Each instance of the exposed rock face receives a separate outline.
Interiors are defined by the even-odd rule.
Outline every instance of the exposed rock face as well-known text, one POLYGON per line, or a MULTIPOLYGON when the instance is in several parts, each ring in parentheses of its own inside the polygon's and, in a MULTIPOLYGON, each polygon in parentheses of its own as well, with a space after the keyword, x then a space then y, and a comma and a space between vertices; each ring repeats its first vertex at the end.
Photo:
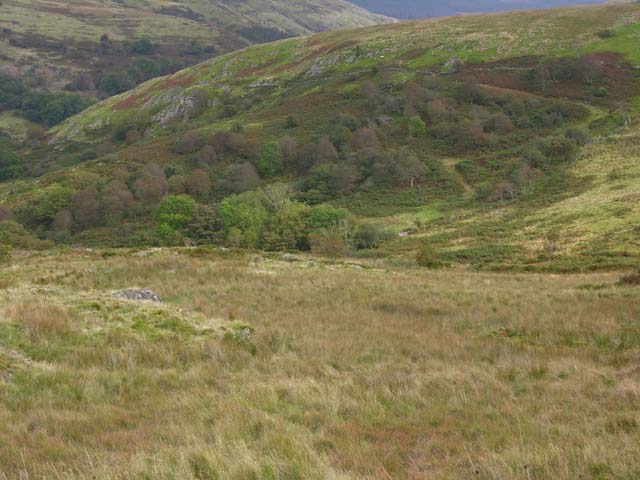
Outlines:
POLYGON ((150 290, 148 289, 142 289, 138 290, 127 290, 113 294, 113 298, 120 299, 139 301, 148 301, 160 303, 162 302, 161 298, 150 290))

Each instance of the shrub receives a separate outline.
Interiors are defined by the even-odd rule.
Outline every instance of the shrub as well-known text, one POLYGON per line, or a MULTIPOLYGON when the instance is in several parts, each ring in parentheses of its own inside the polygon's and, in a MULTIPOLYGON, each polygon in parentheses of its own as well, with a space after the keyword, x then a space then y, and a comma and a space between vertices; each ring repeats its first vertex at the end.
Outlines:
POLYGON ((463 120, 458 125, 455 131, 456 142, 463 148, 472 148, 485 145, 487 140, 481 123, 476 120, 463 120))
POLYGON ((375 150, 380 150, 382 146, 375 130, 368 127, 363 127, 356 131, 351 138, 349 144, 350 151, 375 150))
POLYGON ((48 242, 40 240, 34 237, 20 224, 12 220, 6 220, 4 221, 0 221, 0 244, 7 245, 14 248, 33 249, 37 249, 44 248, 50 245, 48 242))
POLYGON ((126 71, 122 70, 115 70, 107 73, 101 78, 98 84, 98 89, 110 95, 115 95, 130 90, 135 87, 135 82, 131 79, 126 71))
POLYGON ((156 221, 157 219, 156 233, 161 242, 166 245, 175 245, 183 243, 184 237, 182 230, 192 221, 196 204, 195 200, 186 195, 165 197, 156 210, 156 221))
POLYGON ((549 262, 552 260, 556 253, 558 248, 558 244, 560 240, 560 233, 556 230, 550 230, 547 234, 544 241, 544 251, 546 255, 549 262))
POLYGON ((416 262, 419 266, 427 268, 436 268, 440 266, 439 256, 437 251, 427 240, 423 240, 420 244, 416 253, 416 262))
POLYGON ((74 190, 56 183, 50 185, 36 191, 20 205, 16 210, 16 215, 23 223, 32 224, 46 224, 50 223, 59 211, 69 207, 75 194, 74 190))
POLYGON ((543 139, 539 144, 539 148, 545 155, 548 161, 552 163, 564 163, 573 161, 577 153, 577 146, 574 140, 563 136, 556 136, 543 139))
POLYGON ((305 219, 306 227, 308 231, 312 233, 321 231, 337 225, 342 221, 346 220, 350 215, 348 210, 341 208, 337 208, 326 205, 319 205, 310 209, 305 219))
POLYGON ((214 147, 210 145, 204 145, 194 156, 194 160, 197 165, 202 166, 208 166, 213 165, 217 161, 218 157, 217 153, 214 147))
POLYGON ((147 38, 142 38, 134 41, 130 46, 131 52, 141 55, 149 55, 154 54, 155 46, 151 40, 147 38))
POLYGON ((610 29, 605 29, 597 32, 597 36, 601 39, 606 39, 611 38, 616 36, 616 32, 610 29))
POLYGON ((405 186, 409 186, 413 188, 415 184, 423 180, 426 175, 427 169, 423 161, 421 161, 415 153, 406 149, 401 149, 398 153, 395 164, 395 176, 400 185, 405 186))
POLYGON ((593 94, 595 97, 602 98, 608 96, 609 92, 609 90, 605 87, 601 86, 596 89, 593 94))
POLYGON ((297 127, 298 127, 299 123, 297 119, 294 115, 288 115, 286 122, 286 125, 285 125, 287 129, 293 129, 297 127))
POLYGON ((194 211, 192 219, 186 227, 185 231, 188 236, 198 244, 211 244, 221 239, 221 227, 218 214, 216 207, 208 205, 197 205, 194 211))
POLYGON ((218 186, 224 191, 238 194, 244 192, 257 188, 260 183, 260 178, 254 166, 248 162, 243 162, 245 163, 231 165, 224 170, 218 186))
POLYGON ((268 213, 255 192, 248 192, 240 195, 233 195, 224 199, 220 204, 219 209, 220 220, 224 230, 227 234, 236 228, 243 236, 242 241, 242 245, 256 247, 268 217, 268 213))
POLYGON ((207 197, 211 188, 211 180, 207 171, 201 168, 199 168, 194 170, 186 180, 184 186, 187 192, 194 197, 202 201, 207 197))
POLYGON ((546 163, 546 158, 544 154, 540 150, 540 149, 534 146, 529 146, 522 149, 520 155, 522 162, 527 164, 534 168, 538 168, 543 167, 546 163))
POLYGON ((565 132, 565 136, 569 139, 573 141, 578 145, 582 146, 588 143, 590 136, 589 132, 585 129, 580 127, 570 127, 565 132))
POLYGON ((262 146, 256 165, 260 173, 265 176, 272 176, 281 173, 284 167, 282 151, 280 143, 276 142, 268 142, 262 146))
POLYGON ((165 197, 156 210, 156 220, 161 225, 166 225, 173 229, 178 230, 184 228, 193 218, 196 203, 194 199, 186 195, 180 195, 165 197))
POLYGON ((369 249, 378 248, 383 242, 393 238, 393 233, 383 228, 382 226, 371 223, 366 223, 359 226, 356 230, 353 240, 354 247, 358 249, 369 249))
POLYGON ((636 286, 640 285, 640 270, 636 270, 636 271, 629 273, 625 275, 618 281, 618 285, 625 286, 636 286))
POLYGON ((419 115, 415 115, 410 118, 409 123, 409 135, 414 138, 422 137, 426 135, 427 131, 425 123, 419 115))
POLYGON ((3 263, 9 260, 10 256, 11 247, 7 245, 3 244, 0 244, 0 263, 3 263))
POLYGON ((485 127, 488 131, 492 132, 496 132, 502 134, 508 134, 514 130, 514 126, 510 118, 506 115, 502 113, 498 113, 490 117, 485 123, 485 127))
POLYGON ((22 166, 20 158, 16 152, 14 147, 9 139, 0 138, 0 181, 13 179, 19 175, 22 169, 22 166))
POLYGON ((176 142, 175 149, 176 153, 183 154, 194 153, 200 149, 203 145, 203 140, 197 132, 193 132, 189 131, 184 135, 176 142))
POLYGON ((165 172, 162 168, 154 164, 148 164, 143 167, 139 173, 138 177, 134 183, 134 190, 137 198, 144 204, 154 204, 166 195, 168 189, 165 172))
POLYGON ((335 259, 339 257, 344 256, 348 253, 348 248, 347 243, 344 237, 344 233, 337 227, 333 227, 320 232, 309 234, 309 242, 311 249, 311 251, 317 254, 330 257, 335 259))
POLYGON ((161 245, 168 246, 174 246, 183 244, 185 239, 184 235, 179 231, 173 228, 167 224, 158 224, 156 227, 156 234, 159 241, 161 245))
POLYGON ((305 226, 305 213, 308 207, 300 203, 288 200, 284 204, 280 205, 279 208, 270 215, 266 224, 262 237, 262 247, 271 250, 285 250, 302 247, 306 240, 307 232, 305 226))

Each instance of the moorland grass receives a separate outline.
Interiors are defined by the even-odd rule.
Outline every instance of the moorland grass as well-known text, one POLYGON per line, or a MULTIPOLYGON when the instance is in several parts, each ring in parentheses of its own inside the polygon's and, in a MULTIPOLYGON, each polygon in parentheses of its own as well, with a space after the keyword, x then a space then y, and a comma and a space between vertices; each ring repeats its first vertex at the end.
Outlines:
POLYGON ((621 273, 569 275, 480 273, 463 270, 430 271, 416 268, 387 268, 373 260, 359 267, 309 258, 288 262, 269 256, 200 249, 184 250, 47 252, 16 257, 0 271, 0 281, 10 281, 0 292, 0 442, 0 471, 7 479, 29 474, 30 478, 365 479, 375 478, 494 479, 633 479, 640 475, 639 383, 637 366, 640 359, 640 289, 617 284, 621 273), (67 335, 29 335, 23 324, 35 297, 38 311, 76 312, 67 335), (166 301, 160 306, 112 300, 113 291, 136 287, 150 287, 166 301))

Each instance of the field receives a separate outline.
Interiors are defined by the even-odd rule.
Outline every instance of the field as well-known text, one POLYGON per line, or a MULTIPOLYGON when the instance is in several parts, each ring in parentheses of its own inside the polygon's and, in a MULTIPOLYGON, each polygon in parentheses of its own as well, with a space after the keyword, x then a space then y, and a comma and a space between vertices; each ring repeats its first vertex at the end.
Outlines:
POLYGON ((14 251, 12 259, 0 269, 0 478, 390 479, 637 479, 640 475, 640 327, 640 289, 617 284, 622 273, 557 275, 481 273, 460 269, 433 271, 366 260, 357 265, 314 258, 244 253, 222 249, 155 249, 147 250, 57 250, 31 253, 14 251), (112 298, 114 291, 147 287, 161 296, 165 303, 140 303, 112 298))

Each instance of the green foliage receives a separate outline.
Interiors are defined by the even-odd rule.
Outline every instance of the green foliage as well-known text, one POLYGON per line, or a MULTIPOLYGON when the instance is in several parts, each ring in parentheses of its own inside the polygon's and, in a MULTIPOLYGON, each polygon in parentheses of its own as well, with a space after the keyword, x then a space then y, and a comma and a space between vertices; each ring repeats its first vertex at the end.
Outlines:
POLYGON ((414 115, 409 120, 409 135, 414 138, 417 138, 425 136, 427 132, 426 125, 425 123, 419 115, 414 115))
POLYGON ((33 91, 25 85, 21 79, 5 75, 0 75, 0 109, 8 109, 15 110, 30 121, 51 126, 58 124, 67 118, 84 110, 94 102, 87 97, 70 93, 52 93, 45 91, 33 91))
POLYGON ((372 249, 380 247, 382 243, 391 239, 395 236, 392 232, 386 229, 381 225, 369 222, 359 225, 356 229, 351 244, 358 249, 372 249))
POLYGON ((604 29, 597 32, 597 36, 602 39, 607 39, 615 37, 616 35, 615 31, 610 29, 604 29))
POLYGON ((18 176, 22 169, 21 161, 12 143, 9 139, 0 136, 0 181, 9 180, 18 176))
POLYGON ((8 261, 10 257, 11 247, 7 245, 0 243, 0 264, 1 264, 8 261))
POLYGON ((4 245, 8 247, 27 249, 38 249, 46 247, 50 245, 49 242, 39 240, 31 235, 21 224, 11 220, 7 220, 3 221, 0 221, 0 245, 4 245))
POLYGON ((239 232, 242 236, 240 243, 244 246, 254 247, 258 246, 261 233, 268 218, 268 213, 255 192, 248 192, 238 195, 233 195, 224 199, 220 204, 219 209, 219 215, 224 231, 228 233, 234 231, 239 232))
POLYGON ((594 91, 593 95, 596 97, 601 98, 605 97, 609 95, 609 89, 603 86, 600 86, 594 91))
POLYGON ((416 262, 419 266, 427 268, 437 268, 442 265, 437 251, 431 243, 427 240, 422 240, 417 250, 416 255, 416 262))
POLYGON ((150 55, 154 53, 155 46, 151 40, 147 38, 142 38, 132 42, 130 47, 132 52, 141 55, 150 55))
POLYGON ((72 189, 61 185, 57 183, 54 183, 45 187, 35 191, 20 204, 16 210, 16 215, 19 220, 25 224, 38 225, 45 225, 50 223, 58 212, 70 206, 72 200, 76 192, 72 189))
POLYGON ((256 165, 260 173, 265 176, 273 176, 281 173, 284 167, 282 152, 282 150, 279 142, 268 142, 262 146, 256 165))
POLYGON ((20 108, 24 97, 27 93, 27 89, 19 78, 4 74, 0 74, 0 109, 5 110, 14 110, 20 108))
POLYGON ((102 77, 98 85, 99 89, 111 95, 115 95, 131 89, 135 87, 135 81, 131 79, 126 71, 122 70, 115 70, 107 73, 102 77))
POLYGON ((21 109, 27 119, 34 122, 52 126, 61 122, 67 118, 84 110, 94 102, 88 98, 70 93, 59 93, 37 92, 28 95, 23 100, 21 109))
POLYGON ((192 219, 185 229, 185 234, 197 244, 208 244, 219 243, 221 238, 221 226, 219 220, 217 209, 213 206, 207 205, 197 205, 194 211, 192 219))
POLYGON ((306 228, 310 233, 323 231, 330 228, 349 218, 350 212, 344 208, 338 208, 328 205, 318 205, 309 210, 305 218, 306 228))
POLYGON ((310 207, 289 198, 287 189, 275 186, 258 192, 249 192, 239 195, 233 195, 224 199, 219 206, 219 219, 223 234, 229 243, 235 246, 258 247, 270 250, 308 249, 310 236, 314 234, 323 235, 329 230, 336 227, 350 215, 347 210, 323 205, 323 206, 310 207))
POLYGON ((276 29, 258 26, 247 27, 240 29, 239 33, 245 38, 254 43, 268 43, 290 37, 290 35, 280 30, 276 29))
POLYGON ((195 200, 186 195, 179 195, 165 197, 156 210, 156 222, 157 220, 156 232, 162 243, 166 245, 173 245, 181 243, 184 237, 182 232, 193 219, 196 204, 195 200))
POLYGON ((308 207, 300 203, 288 200, 280 205, 271 213, 265 226, 261 243, 263 247, 269 250, 285 250, 301 248, 306 240, 305 215, 308 207))
POLYGON ((545 156, 548 162, 553 163, 566 163, 574 160, 577 150, 577 146, 574 140, 565 136, 555 136, 553 137, 546 138, 538 143, 540 149, 545 156))
POLYGON ((168 196, 163 199, 156 211, 156 219, 159 224, 163 224, 177 230, 186 227, 192 221, 196 204, 194 199, 186 195, 178 195, 176 196, 168 196))
POLYGON ((286 123, 286 128, 289 129, 293 129, 299 126, 299 122, 296 116, 290 114, 287 118, 286 123))

